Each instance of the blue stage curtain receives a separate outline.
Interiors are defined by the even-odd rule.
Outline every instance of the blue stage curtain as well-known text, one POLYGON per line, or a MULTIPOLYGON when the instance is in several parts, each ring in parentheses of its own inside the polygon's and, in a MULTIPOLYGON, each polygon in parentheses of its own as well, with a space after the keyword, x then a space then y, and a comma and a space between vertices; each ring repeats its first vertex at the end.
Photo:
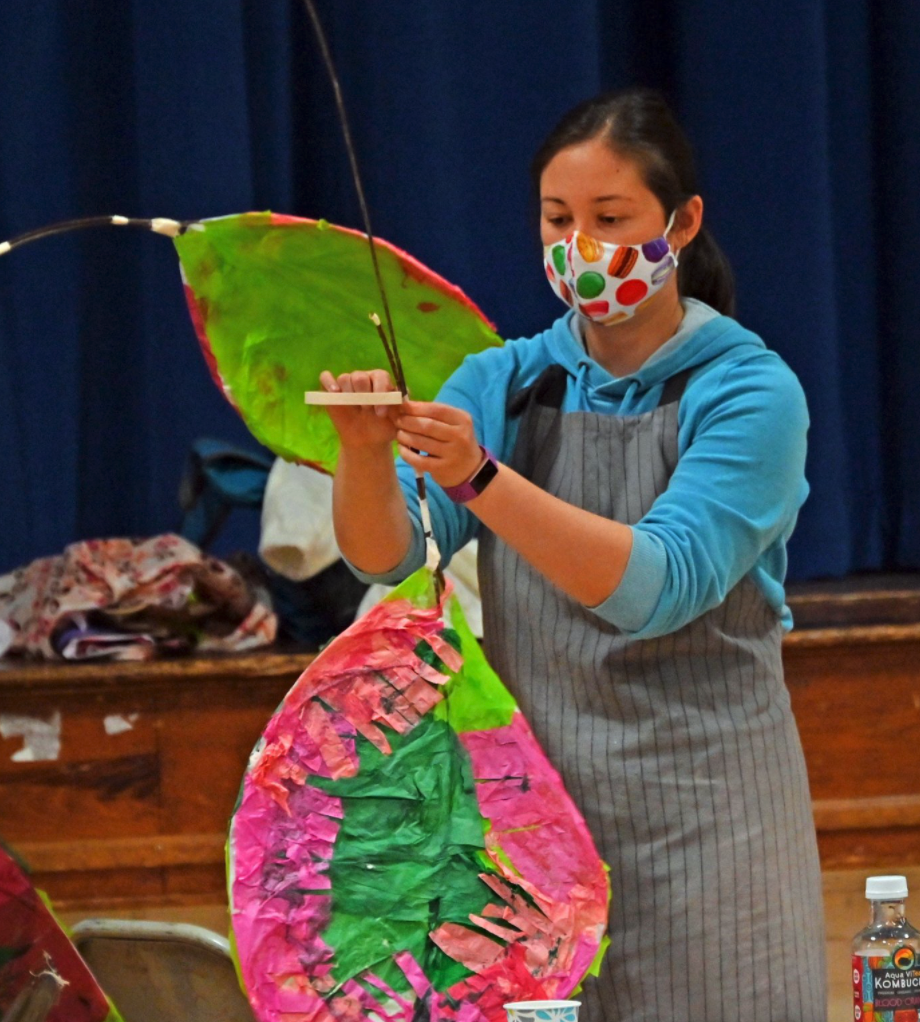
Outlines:
MULTIPOLYGON (((543 279, 527 172, 530 157, 554 121, 575 102, 602 89, 638 83, 665 91, 697 148, 708 221, 737 269, 740 318, 790 363, 806 387, 812 416, 808 474, 813 488, 791 546, 791 576, 801 578, 920 566, 920 364, 916 349, 920 304, 913 251, 920 229, 920 64, 914 58, 920 18, 917 0, 789 0, 784 5, 726 0, 576 0, 564 8, 544 0, 372 3, 362 0, 323 0, 319 3, 339 68, 377 231, 465 288, 509 338, 534 333, 561 311, 543 279)), ((327 82, 300 3, 289 0, 82 0, 5 0, 0 11, 0 238, 58 218, 107 212, 189 218, 266 208, 360 225, 327 82)), ((176 526, 176 485, 187 449, 200 434, 255 446, 209 380, 185 311, 173 249, 163 238, 112 231, 44 241, 0 260, 0 571, 93 535, 149 534, 176 526)))

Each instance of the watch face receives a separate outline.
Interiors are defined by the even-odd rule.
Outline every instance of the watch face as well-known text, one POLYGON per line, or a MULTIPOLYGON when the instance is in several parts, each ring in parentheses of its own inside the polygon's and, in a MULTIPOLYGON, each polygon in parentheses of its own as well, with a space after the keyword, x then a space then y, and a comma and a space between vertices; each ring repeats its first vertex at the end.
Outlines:
POLYGON ((490 457, 483 465, 474 477, 470 481, 470 485, 477 495, 480 494, 496 475, 498 470, 494 461, 490 457))

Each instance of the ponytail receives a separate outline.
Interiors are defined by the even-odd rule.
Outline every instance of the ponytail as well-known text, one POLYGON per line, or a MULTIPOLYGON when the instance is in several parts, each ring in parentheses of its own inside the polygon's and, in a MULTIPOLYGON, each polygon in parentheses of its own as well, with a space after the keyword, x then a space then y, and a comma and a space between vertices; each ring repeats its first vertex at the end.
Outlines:
POLYGON ((680 254, 678 269, 678 289, 681 296, 700 300, 723 315, 735 316, 735 288, 733 272, 727 258, 706 227, 701 227, 697 235, 680 254))

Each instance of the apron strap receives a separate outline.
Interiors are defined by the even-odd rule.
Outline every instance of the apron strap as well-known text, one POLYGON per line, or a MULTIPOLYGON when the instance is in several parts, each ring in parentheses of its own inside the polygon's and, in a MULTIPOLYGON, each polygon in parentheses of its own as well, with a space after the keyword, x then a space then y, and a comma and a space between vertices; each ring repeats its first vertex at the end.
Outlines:
POLYGON ((551 408, 561 409, 567 387, 568 371, 560 364, 550 364, 532 384, 513 394, 509 397, 507 405, 507 417, 512 418, 519 417, 532 402, 551 408))
POLYGON ((692 372, 692 366, 670 377, 666 380, 658 403, 658 408, 674 403, 679 402, 683 395, 689 378, 692 372))

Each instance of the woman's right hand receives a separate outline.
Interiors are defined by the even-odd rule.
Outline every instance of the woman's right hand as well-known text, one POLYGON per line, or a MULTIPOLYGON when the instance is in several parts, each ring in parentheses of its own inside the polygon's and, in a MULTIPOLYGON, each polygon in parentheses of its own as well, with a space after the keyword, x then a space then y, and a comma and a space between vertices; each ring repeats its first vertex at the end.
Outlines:
MULTIPOLYGON (((401 405, 356 406, 330 405, 327 410, 343 446, 348 448, 389 447, 396 439, 395 421, 401 410, 401 405)), ((336 392, 375 393, 396 391, 395 386, 388 372, 384 370, 370 370, 342 374, 335 378, 329 370, 321 373, 320 382, 325 391, 336 392)))

